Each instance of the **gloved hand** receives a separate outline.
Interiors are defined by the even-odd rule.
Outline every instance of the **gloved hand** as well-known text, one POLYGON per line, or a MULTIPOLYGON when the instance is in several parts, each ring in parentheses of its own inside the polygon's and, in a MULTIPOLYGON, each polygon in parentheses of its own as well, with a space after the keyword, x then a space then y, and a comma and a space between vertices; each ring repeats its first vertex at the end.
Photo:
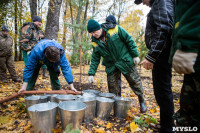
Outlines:
POLYGON ((94 76, 89 76, 88 81, 88 83, 93 83, 94 81, 94 76))
POLYGON ((190 52, 186 52, 179 50, 177 50, 174 55, 173 60, 173 61, 172 65, 176 72, 180 74, 188 74, 193 73, 195 72, 193 67, 195 63, 197 57, 197 53, 190 52))
POLYGON ((140 58, 138 57, 134 57, 133 60, 135 65, 136 65, 140 62, 140 58))

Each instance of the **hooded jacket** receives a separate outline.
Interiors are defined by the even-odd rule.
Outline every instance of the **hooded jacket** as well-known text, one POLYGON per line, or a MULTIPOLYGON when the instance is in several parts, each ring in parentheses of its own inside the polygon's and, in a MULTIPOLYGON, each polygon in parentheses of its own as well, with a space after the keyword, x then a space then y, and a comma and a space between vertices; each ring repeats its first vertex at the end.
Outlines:
POLYGON ((139 55, 136 44, 135 43, 132 38, 128 33, 128 32, 118 25, 117 25, 110 23, 106 23, 101 25, 106 34, 105 35, 105 42, 99 39, 97 39, 93 37, 92 38, 93 51, 92 56, 90 68, 88 74, 91 75, 95 75, 98 66, 100 62, 101 57, 103 57, 103 61, 102 63, 106 68, 106 73, 109 75, 113 73, 116 68, 120 70, 123 74, 125 74, 129 73, 134 65, 133 58, 133 57, 137 57, 139 55))

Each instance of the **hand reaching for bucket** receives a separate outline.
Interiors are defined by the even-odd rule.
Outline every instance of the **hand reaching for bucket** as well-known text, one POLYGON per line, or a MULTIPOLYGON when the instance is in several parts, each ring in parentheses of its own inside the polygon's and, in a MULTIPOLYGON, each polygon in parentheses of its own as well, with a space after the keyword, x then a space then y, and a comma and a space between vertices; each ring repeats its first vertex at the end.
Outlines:
POLYGON ((24 82, 21 89, 18 91, 18 94, 22 93, 24 90, 25 92, 28 84, 28 82, 24 82))
POLYGON ((70 84, 70 89, 75 92, 79 92, 74 88, 73 84, 74 83, 70 84))

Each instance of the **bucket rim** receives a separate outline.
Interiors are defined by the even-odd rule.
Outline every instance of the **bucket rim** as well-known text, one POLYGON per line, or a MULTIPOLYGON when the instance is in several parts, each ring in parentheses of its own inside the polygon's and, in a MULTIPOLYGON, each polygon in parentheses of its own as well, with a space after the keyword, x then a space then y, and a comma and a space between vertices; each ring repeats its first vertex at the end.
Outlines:
POLYGON ((117 96, 113 93, 99 93, 99 96, 104 97, 105 97, 107 98, 107 94, 109 97, 113 97, 113 98, 117 96))
POLYGON ((72 99, 74 100, 77 99, 77 96, 74 96, 74 95, 58 95, 58 96, 56 96, 56 99, 58 99, 58 100, 69 100, 72 99), (67 96, 67 97, 66 96, 67 96), (68 96, 69 96, 69 97, 68 96), (66 98, 65 97, 66 97, 66 98), (71 98, 70 98, 71 97, 71 98))
POLYGON ((74 101, 83 102, 87 102, 96 101, 96 97, 80 97, 74 101))
POLYGON ((75 101, 61 101, 60 103, 59 101, 58 108, 66 111, 81 111, 86 109, 87 105, 83 102, 75 101), (77 110, 73 109, 65 109, 61 107, 61 103, 62 105, 64 103, 69 103, 71 105, 74 105, 73 103, 79 103, 83 104, 84 107, 80 109, 75 109, 77 110), (70 103, 71 102, 71 104, 70 103))
POLYGON ((128 98, 124 98, 119 96, 114 97, 114 100, 117 101, 132 102, 132 100, 128 98))
POLYGON ((31 105, 33 106, 28 107, 28 111, 31 112, 45 112, 50 110, 55 109, 58 107, 58 104, 54 102, 45 102, 47 103, 42 103, 31 105), (53 104, 54 106, 45 110, 35 110, 37 109, 33 110, 29 110, 31 109, 35 106, 39 106, 43 104, 53 104))
POLYGON ((112 98, 101 97, 97 97, 96 100, 100 102, 104 102, 114 103, 115 100, 111 99, 112 98), (106 101, 103 100, 108 100, 106 101), (101 100, 102 100, 103 101, 101 101, 101 100))
POLYGON ((33 101, 36 100, 40 100, 40 96, 32 95, 24 98, 26 99, 24 100, 29 100, 33 101), (32 98, 35 97, 35 99, 29 99, 32 98))

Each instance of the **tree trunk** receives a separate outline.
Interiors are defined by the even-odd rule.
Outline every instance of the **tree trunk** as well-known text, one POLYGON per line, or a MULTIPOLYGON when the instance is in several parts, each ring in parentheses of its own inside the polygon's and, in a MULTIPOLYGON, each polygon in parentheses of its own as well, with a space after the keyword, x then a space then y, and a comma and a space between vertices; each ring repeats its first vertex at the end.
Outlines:
POLYGON ((30 8, 31 16, 31 20, 33 20, 33 17, 36 16, 37 16, 37 0, 29 0, 30 8))
MULTIPOLYGON (((22 8, 22 4, 23 0, 21 0, 20 5, 19 19, 19 24, 21 27, 22 23, 22 12, 23 12, 22 8)), ((20 50, 19 53, 20 51, 19 56, 19 61, 22 61, 22 50, 20 45, 19 49, 20 47, 20 50)), ((20 38, 18 38, 19 40, 20 42, 20 38)))
POLYGON ((15 35, 14 42, 15 46, 14 44, 15 54, 15 61, 17 61, 18 57, 17 45, 18 47, 17 43, 17 39, 18 31, 17 26, 18 28, 17 23, 17 18, 18 20, 17 16, 18 18, 17 14, 18 12, 17 8, 18 10, 17 0, 15 0, 15 20, 14 18, 15 26, 15 35))
POLYGON ((96 5, 96 0, 92 1, 95 2, 93 4, 92 17, 94 17, 96 5))
POLYGON ((67 25, 65 23, 66 23, 66 19, 67 7, 67 0, 66 0, 65 5, 65 9, 63 19, 64 19, 64 25, 63 34, 62 45, 65 50, 66 45, 65 47, 66 43, 66 35, 67 25))
MULTIPOLYGON (((72 23, 72 26, 74 24, 73 17, 73 12, 72 7, 71 0, 69 1, 70 11, 72 23)), ((72 27, 72 36, 73 44, 75 44, 75 42, 74 31, 72 27)))
POLYGON ((62 2, 62 0, 50 0, 49 5, 48 13, 47 18, 47 22, 45 31, 45 35, 47 38, 57 40, 59 28, 59 22, 60 10, 62 2))

